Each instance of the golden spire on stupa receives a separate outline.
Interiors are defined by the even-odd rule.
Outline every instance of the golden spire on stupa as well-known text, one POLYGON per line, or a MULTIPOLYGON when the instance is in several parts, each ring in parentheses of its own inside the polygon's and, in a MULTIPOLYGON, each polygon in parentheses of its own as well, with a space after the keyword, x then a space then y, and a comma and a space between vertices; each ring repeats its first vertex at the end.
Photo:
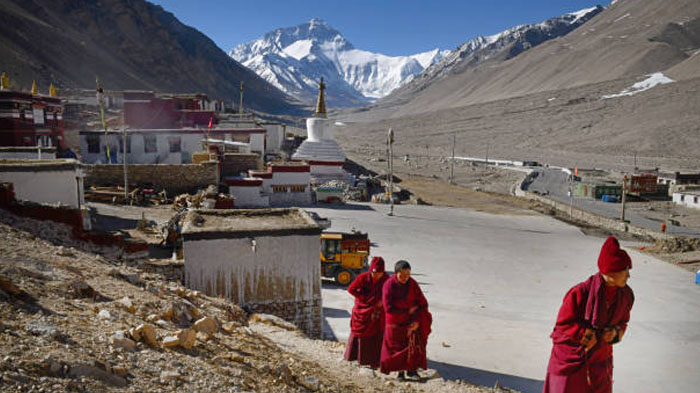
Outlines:
POLYGON ((35 80, 33 80, 31 91, 31 94, 36 95, 38 94, 38 90, 37 85, 35 80))
POLYGON ((9 78, 5 72, 4 71, 0 77, 0 90, 4 90, 9 89, 9 78))
POLYGON ((49 89, 49 96, 52 97, 56 97, 56 95, 57 95, 55 86, 51 82, 49 89))
POLYGON ((324 98, 324 94, 325 86, 323 78, 322 77, 319 86, 319 94, 315 112, 314 116, 316 117, 320 117, 327 118, 325 102, 324 98))

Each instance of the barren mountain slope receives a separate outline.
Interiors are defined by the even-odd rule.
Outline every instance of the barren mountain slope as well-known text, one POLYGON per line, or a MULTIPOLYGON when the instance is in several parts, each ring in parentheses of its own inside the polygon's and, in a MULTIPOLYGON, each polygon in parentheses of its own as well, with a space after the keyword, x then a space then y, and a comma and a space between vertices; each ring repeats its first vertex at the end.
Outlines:
POLYGON ((60 88, 94 88, 97 75, 107 90, 144 89, 165 92, 190 93, 201 92, 209 94, 212 98, 237 99, 240 80, 247 84, 246 99, 248 107, 269 112, 294 111, 290 98, 229 57, 207 37, 198 31, 183 24, 172 15, 159 7, 142 0, 0 0, 0 72, 7 72, 16 88, 28 89, 35 78, 41 92, 46 93, 50 82, 60 88))
POLYGON ((345 149, 384 150, 387 130, 392 127, 395 133, 394 153, 397 157, 414 156, 450 157, 453 137, 456 136, 456 155, 496 159, 537 160, 557 165, 612 168, 632 170, 636 159, 639 167, 659 167, 669 170, 700 170, 700 112, 700 77, 659 86, 635 95, 604 99, 604 95, 618 94, 646 77, 642 76, 554 91, 536 93, 524 96, 371 122, 349 123, 336 137, 345 149))
MULTIPOLYGON (((583 85, 666 70, 684 61, 700 48, 700 2, 693 0, 623 0, 617 2, 579 28, 565 36, 545 43, 507 61, 473 69, 441 80, 417 94, 412 101, 391 112, 395 117, 482 102, 583 85)), ((683 76, 693 77, 695 73, 682 73, 683 76)))

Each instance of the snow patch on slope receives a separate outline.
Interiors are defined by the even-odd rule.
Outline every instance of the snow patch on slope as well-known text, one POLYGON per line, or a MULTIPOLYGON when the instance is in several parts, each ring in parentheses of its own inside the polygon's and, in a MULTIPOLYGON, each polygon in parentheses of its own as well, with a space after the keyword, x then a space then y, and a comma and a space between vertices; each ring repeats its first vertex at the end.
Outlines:
POLYGON ((658 73, 650 74, 647 79, 644 80, 637 83, 617 94, 607 95, 602 96, 601 98, 604 99, 616 98, 626 96, 632 96, 637 94, 651 89, 659 85, 661 85, 676 82, 672 79, 667 77, 662 73, 658 73))

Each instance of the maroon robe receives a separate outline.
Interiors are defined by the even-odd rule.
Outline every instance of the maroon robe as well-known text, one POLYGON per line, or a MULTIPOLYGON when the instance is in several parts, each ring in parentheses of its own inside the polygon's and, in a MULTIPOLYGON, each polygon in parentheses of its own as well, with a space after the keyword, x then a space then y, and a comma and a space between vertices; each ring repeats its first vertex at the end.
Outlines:
POLYGON ((367 365, 373 368, 379 368, 380 354, 384 328, 384 308, 375 306, 382 300, 382 288, 388 277, 386 273, 376 281, 372 280, 371 272, 366 272, 359 275, 348 288, 348 292, 355 297, 355 301, 351 317, 351 332, 349 337, 345 355, 345 359, 349 361, 357 360, 360 365, 367 365))
POLYGON ((630 318, 630 313, 634 300, 632 289, 627 286, 620 288, 606 286, 602 276, 599 272, 584 282, 578 284, 569 290, 564 299, 552 335, 553 345, 544 385, 543 393, 612 393, 612 363, 613 355, 612 346, 601 338, 603 330, 608 327, 618 326, 624 331, 630 318), (597 331, 597 343, 587 354, 580 343, 587 328, 597 331))
POLYGON ((383 302, 386 312, 386 324, 381 353, 380 372, 387 374, 393 371, 427 369, 426 347, 428 335, 431 331, 432 317, 428 310, 428 304, 417 282, 411 278, 405 284, 401 284, 393 274, 386 282, 383 289, 383 302), (409 334, 408 329, 415 320, 419 323, 419 328, 409 334), (408 312, 414 305, 418 308, 412 313, 408 312))

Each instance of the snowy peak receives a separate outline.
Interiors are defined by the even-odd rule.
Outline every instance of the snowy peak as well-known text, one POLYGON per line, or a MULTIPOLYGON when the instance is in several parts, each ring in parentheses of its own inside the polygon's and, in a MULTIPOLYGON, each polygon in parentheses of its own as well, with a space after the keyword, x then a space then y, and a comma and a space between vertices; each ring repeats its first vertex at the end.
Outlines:
POLYGON ((292 27, 275 29, 255 41, 239 45, 230 52, 230 56, 254 71, 260 76, 280 89, 306 103, 313 104, 316 98, 318 81, 321 77, 325 78, 327 86, 327 100, 330 106, 353 106, 364 105, 388 94, 398 87, 411 80, 425 69, 443 58, 449 51, 434 50, 410 56, 389 56, 357 49, 340 33, 321 19, 313 18, 309 22, 292 27))

